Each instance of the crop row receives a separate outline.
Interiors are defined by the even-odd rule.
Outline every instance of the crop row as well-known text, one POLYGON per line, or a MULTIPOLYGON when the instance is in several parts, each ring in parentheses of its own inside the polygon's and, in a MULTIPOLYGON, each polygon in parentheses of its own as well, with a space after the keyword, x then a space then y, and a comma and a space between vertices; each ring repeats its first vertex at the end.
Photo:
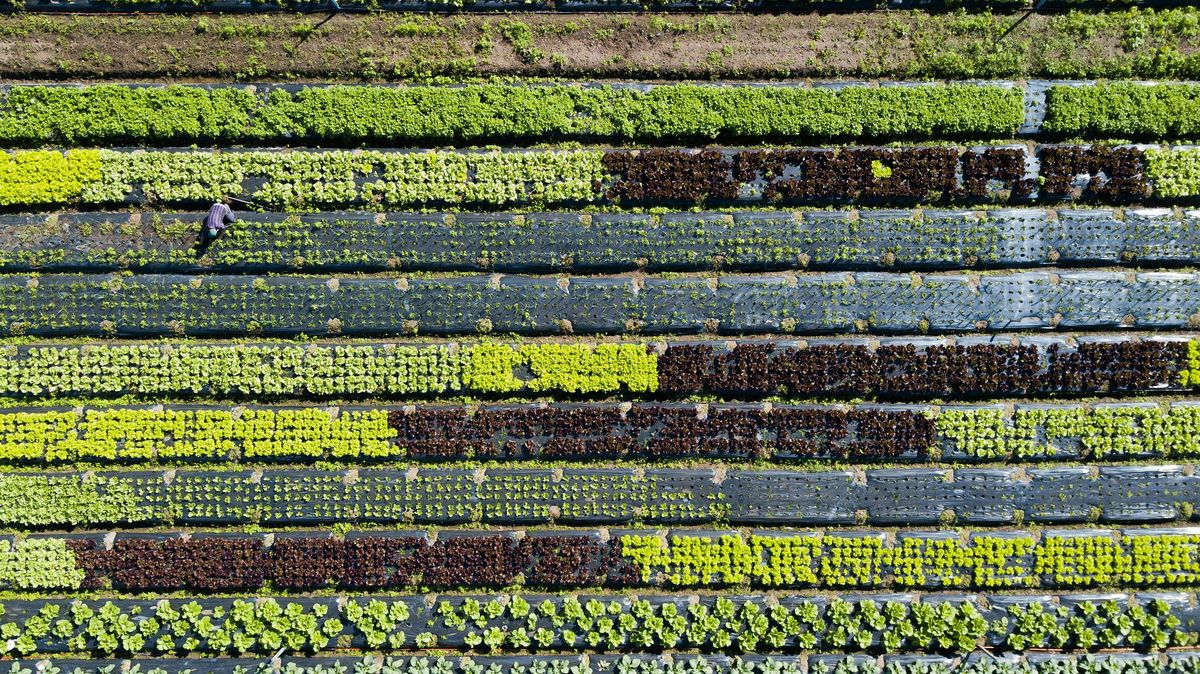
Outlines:
POLYGON ((1200 276, 1194 273, 1036 272, 974 276, 862 273, 696 277, 549 277, 485 275, 401 278, 349 278, 145 275, 88 275, 0 276, 0 333, 15 335, 121 335, 144 336, 195 335, 463 335, 496 333, 535 334, 793 333, 820 334, 852 332, 945 333, 1059 328, 1190 328, 1200 315, 1200 276))
POLYGON ((239 213, 239 223, 199 255, 195 245, 202 213, 88 213, 37 215, 0 215, 0 269, 7 271, 103 271, 126 268, 152 272, 312 270, 316 271, 367 270, 546 272, 654 270, 659 271, 806 269, 929 269, 1099 264, 1200 264, 1200 211, 1188 211, 1181 217, 1167 209, 1128 210, 1119 216, 1110 210, 991 210, 983 215, 967 211, 890 211, 872 210, 706 213, 489 214, 335 213, 300 215, 239 213))
POLYGON ((1042 131, 1072 136, 1160 138, 1200 138, 1200 83, 1167 83, 1141 84, 1133 82, 1107 82, 1078 86, 1050 86, 1046 92, 1046 112, 1042 131))
POLYGON ((813 341, 800 345, 784 342, 741 342, 731 346, 711 343, 673 344, 657 359, 659 391, 675 395, 717 391, 743 396, 796 395, 833 395, 897 397, 921 396, 986 397, 1091 391, 1166 390, 1200 381, 1200 345, 1168 340, 1080 340, 1074 348, 1055 338, 1027 338, 1010 341, 962 338, 955 342, 887 340, 876 347, 853 341, 813 341))
POLYGON ((510 205, 569 206, 589 203, 686 206, 709 203, 831 203, 844 201, 922 203, 950 201, 1099 200, 1113 202, 1192 199, 1200 194, 1200 148, 1174 147, 1054 145, 1039 147, 1032 158, 1025 147, 966 148, 941 146, 727 150, 705 149, 458 151, 193 151, 31 150, 0 153, 0 207, 89 206, 144 203, 168 206, 203 203, 226 195, 247 196, 271 208, 296 209, 367 207, 381 209, 450 205, 484 208, 510 205))
POLYGON ((335 647, 394 651, 440 647, 472 651, 547 650, 643 651, 677 647, 704 652, 880 652, 913 651, 965 653, 985 645, 1005 652, 1047 647, 1068 649, 1125 648, 1152 652, 1196 642, 1196 615, 1186 594, 1133 597, 1118 595, 1055 597, 985 596, 865 597, 848 600, 793 596, 784 598, 704 596, 697 601, 685 596, 520 597, 332 597, 307 599, 119 600, 5 601, 0 652, 25 656, 69 651, 102 654, 175 654, 312 653, 335 647))
POLYGON ((0 88, 0 145, 160 145, 286 143, 305 141, 321 145, 429 145, 534 141, 566 138, 655 142, 740 139, 799 140, 1005 137, 1021 130, 1071 137, 1170 139, 1200 137, 1200 83, 1070 83, 1033 81, 1029 97, 1018 83, 980 84, 947 83, 934 86, 788 85, 721 86, 689 84, 610 86, 472 84, 458 87, 412 86, 139 86, 117 85, 71 86, 20 85, 0 88))
POLYGON ((812 674, 1196 674, 1200 669, 1200 659, 1194 651, 1178 650, 1163 657, 1151 654, 1033 654, 1026 656, 948 658, 942 655, 885 656, 882 662, 865 655, 795 655, 743 656, 705 655, 669 656, 628 654, 622 655, 467 656, 353 657, 282 658, 277 671, 260 659, 208 658, 202 661, 170 659, 104 660, 53 660, 44 665, 31 661, 17 661, 10 674, 107 674, 109 664, 146 674, 376 674, 594 674, 812 674))
POLYGON ((443 531, 433 543, 422 533, 366 531, 339 540, 317 532, 267 535, 118 535, 110 548, 97 535, 0 540, 0 586, 19 591, 106 589, 123 592, 178 591, 229 593, 262 590, 303 592, 329 588, 354 589, 485 588, 694 587, 748 586, 770 588, 1061 589, 1079 587, 1188 587, 1200 580, 1200 534, 1194 529, 1129 529, 1115 538, 1112 531, 1096 531, 971 533, 965 542, 957 531, 903 532, 890 542, 884 533, 767 531, 746 533, 682 530, 665 537, 646 531, 618 531, 607 541, 594 532, 539 530, 519 538, 508 532, 495 533, 443 531))
MULTIPOLYGON (((220 343, 201 345, 184 343, 153 345, 5 346, 0 364, 0 392, 24 395, 161 395, 229 397, 337 397, 427 395, 461 392, 485 393, 538 392, 581 393, 648 392, 657 389, 657 357, 643 344, 491 344, 424 346, 389 344, 345 345, 232 344, 220 343)), ((1178 353, 1187 354, 1186 343, 1178 353)))
MULTIPOLYGON (((829 10, 837 11, 908 10, 915 6, 903 0, 348 0, 339 8, 352 12, 493 12, 556 11, 566 13, 589 12, 729 12, 733 11, 764 12, 829 10)), ((182 13, 201 12, 256 13, 290 11, 316 12, 329 10, 328 4, 310 0, 11 0, 0 7, 0 13, 19 9, 46 13, 69 12, 85 13, 132 12, 182 13)), ((930 11, 958 10, 964 7, 997 12, 1028 10, 1033 6, 1022 0, 970 0, 963 4, 946 0, 924 0, 915 7, 930 11)), ((1036 9, 1085 9, 1138 6, 1177 6, 1161 0, 1049 0, 1036 9)))
POLYGON ((104 396, 121 395, 232 398, 294 397, 315 398, 401 397, 452 394, 604 394, 660 392, 671 396, 714 393, 751 397, 773 396, 994 397, 1069 394, 1182 391, 1200 382, 1200 342, 1186 340, 1047 336, 998 340, 988 337, 913 340, 891 339, 877 345, 865 340, 826 340, 809 342, 745 341, 739 343, 671 342, 661 354, 644 344, 537 344, 457 343, 437 345, 371 344, 155 344, 25 345, 0 347, 0 394, 23 396, 104 396))
POLYGON ((108 408, 77 410, 11 410, 0 413, 0 463, 124 462, 132 465, 183 462, 304 463, 316 461, 372 462, 400 460, 449 460, 663 458, 691 457, 721 459, 983 460, 1177 458, 1200 456, 1200 404, 1189 401, 1162 406, 1151 402, 1086 405, 1019 405, 1009 414, 1002 407, 842 406, 648 404, 493 405, 476 408, 443 405, 402 408, 108 408))
POLYGON ((676 84, 647 87, 471 84, 458 87, 422 86, 245 87, 13 86, 0 91, 0 143, 7 146, 141 144, 159 145, 285 143, 307 140, 318 144, 432 145, 573 138, 655 141, 679 139, 754 138, 834 139, 838 138, 991 137, 1011 136, 1024 119, 1022 92, 1014 87, 968 84, 913 87, 875 87, 715 86, 676 84))
POLYGON ((791 586, 857 587, 1014 588, 1104 585, 1188 585, 1194 583, 1200 570, 1200 538, 1176 529, 1164 534, 1134 529, 1116 541, 1109 532, 1048 533, 1036 540, 1028 534, 1006 532, 1001 535, 973 534, 965 544, 954 531, 927 533, 901 532, 892 544, 879 534, 823 536, 785 533, 698 535, 694 532, 662 538, 652 534, 625 533, 616 540, 622 560, 632 560, 642 582, 684 587, 749 583, 768 587, 791 586))
POLYGON ((851 470, 810 472, 759 470, 591 468, 441 469, 269 470, 0 474, 0 526, 58 528, 70 526, 246 524, 293 525, 308 523, 535 524, 706 523, 848 525, 858 523, 910 525, 956 521, 984 525, 1030 522, 1161 522, 1193 519, 1200 496, 1200 478, 1183 465, 1149 465, 1132 467, 996 468, 867 470, 861 482, 851 470))
MULTIPOLYGON (((768 413, 756 407, 712 407, 702 421, 694 405, 637 405, 626 411, 623 405, 529 407, 495 406, 470 413, 466 407, 432 406, 405 411, 395 408, 340 410, 336 417, 316 408, 250 409, 101 409, 0 413, 0 462, 120 461, 134 463, 186 461, 301 462, 325 460, 357 462, 394 459, 543 458, 590 459, 610 457, 773 457, 779 459, 815 456, 866 457, 925 457, 934 444, 934 422, 919 409, 899 410, 776 407, 768 413)), ((1166 437, 1168 424, 1176 441, 1161 448, 1175 457, 1200 452, 1200 441, 1187 433, 1195 426, 1200 431, 1200 415, 1180 406, 1175 412, 1159 410, 1160 418, 1148 412, 1138 419, 1147 435, 1166 437)), ((1137 444, 1135 437, 1127 437, 1126 444, 1137 444)))

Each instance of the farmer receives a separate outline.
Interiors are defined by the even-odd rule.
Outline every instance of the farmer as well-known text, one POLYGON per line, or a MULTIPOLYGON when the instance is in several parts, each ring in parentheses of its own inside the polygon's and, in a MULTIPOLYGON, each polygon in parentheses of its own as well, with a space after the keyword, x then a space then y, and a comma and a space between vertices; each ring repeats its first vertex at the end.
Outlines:
POLYGON ((203 253, 218 238, 224 233, 228 226, 237 222, 236 216, 228 205, 229 198, 225 197, 220 201, 213 203, 205 217, 197 245, 198 252, 203 253))

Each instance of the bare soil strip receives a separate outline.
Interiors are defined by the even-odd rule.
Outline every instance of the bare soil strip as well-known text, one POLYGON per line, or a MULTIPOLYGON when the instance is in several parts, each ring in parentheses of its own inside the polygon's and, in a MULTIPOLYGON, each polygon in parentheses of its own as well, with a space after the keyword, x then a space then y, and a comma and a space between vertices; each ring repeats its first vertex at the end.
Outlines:
POLYGON ((242 16, 121 15, 9 15, 0 17, 0 77, 10 82, 37 80, 82 81, 171 79, 175 81, 434 81, 486 77, 770 79, 816 77, 877 78, 951 78, 1096 77, 1194 78, 1200 75, 1197 43, 1200 38, 1200 11, 1178 10, 1035 15, 1018 24, 1019 15, 953 14, 890 11, 840 14, 643 14, 383 15, 273 14, 242 16))

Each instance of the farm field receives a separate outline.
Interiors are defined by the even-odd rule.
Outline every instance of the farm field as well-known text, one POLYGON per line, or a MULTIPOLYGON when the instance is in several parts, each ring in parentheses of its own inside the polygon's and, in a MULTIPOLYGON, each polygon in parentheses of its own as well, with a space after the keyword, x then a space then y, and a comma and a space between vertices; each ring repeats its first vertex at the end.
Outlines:
POLYGON ((15 0, 0 7, 0 669, 24 674, 1200 674, 1200 7, 1179 3, 844 0, 840 2, 501 0, 280 3, 252 0, 15 0))

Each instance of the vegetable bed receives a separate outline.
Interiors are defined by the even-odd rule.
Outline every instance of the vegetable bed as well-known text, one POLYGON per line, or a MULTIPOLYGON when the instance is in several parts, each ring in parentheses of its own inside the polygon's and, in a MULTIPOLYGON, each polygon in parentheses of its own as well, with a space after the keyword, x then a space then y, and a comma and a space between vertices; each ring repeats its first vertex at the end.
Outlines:
POLYGON ((486 652, 501 649, 540 651, 606 649, 640 651, 680 645, 704 652, 728 650, 760 652, 876 652, 911 647, 950 654, 967 653, 983 645, 1005 651, 1058 646, 1129 646, 1152 652, 1194 642, 1192 610, 1186 606, 1189 596, 1180 593, 1173 602, 1160 598, 1138 603, 1123 595, 1049 598, 1043 603, 1017 598, 1000 599, 998 605, 979 609, 990 597, 932 595, 923 600, 903 595, 870 596, 850 601, 794 597, 781 604, 769 604, 763 596, 707 596, 692 604, 686 597, 651 595, 640 599, 602 595, 586 598, 463 597, 431 598, 431 605, 421 596, 288 599, 139 600, 68 602, 60 600, 6 602, 4 615, 22 655, 84 650, 132 655, 195 652, 202 654, 285 652, 291 654, 321 650, 343 638, 354 647, 400 651, 439 645, 486 652), (1122 630, 1127 622, 1138 629, 1122 630))
MULTIPOLYGON (((0 84, 0 661, 11 674, 791 674, 1200 674, 1200 398, 1200 147, 1200 84, 1053 80, 801 82, 700 82, 442 81, 431 66, 424 84, 0 84), (207 207, 230 196, 239 217, 211 246, 196 241, 207 207)), ((464 73, 485 56, 565 65, 534 46, 533 28, 500 13, 462 57, 464 73)), ((710 16, 693 25, 653 16, 655 32, 715 35, 708 62, 724 57, 730 17, 710 16)), ((326 23, 295 29, 293 50, 328 49, 326 23)), ((206 24, 189 37, 222 50, 233 29, 206 24)), ((517 5, 489 1, 466 9, 587 9, 578 2, 517 5)), ((450 29, 435 20, 404 19, 390 36, 450 29)), ((402 66, 378 61, 370 81, 402 76, 402 66)), ((364 36, 356 46, 363 68, 378 47, 364 36)), ((734 2, 704 9, 795 9, 734 2)), ((1095 29, 1084 14, 1069 15, 1080 35, 1095 29)), ((1145 47, 1146 59, 1191 58, 1145 47)), ((581 14, 576 31, 606 37, 581 14)))
POLYGON ((118 472, 8 473, 0 475, 0 526, 58 528, 77 526, 93 528, 117 525, 273 525, 363 523, 446 525, 479 522, 498 525, 551 524, 567 525, 652 523, 677 524, 851 525, 860 522, 896 525, 928 525, 949 521, 991 526, 1023 523, 1166 522, 1191 520, 1200 497, 1200 478, 1191 474, 1192 465, 1154 465, 1034 468, 960 468, 868 469, 863 482, 850 470, 817 471, 692 468, 465 468, 409 467, 332 470, 308 469, 126 471, 118 472))
POLYGON ((398 407, 105 407, 0 413, 0 463, 27 464, 81 462, 139 464, 359 462, 535 459, 562 460, 699 458, 785 461, 816 458, 827 459, 964 462, 981 461, 1098 460, 1200 456, 1200 401, 1019 404, 1009 413, 1002 405, 834 405, 638 403, 459 405, 429 405, 398 407))
POLYGON ((710 86, 687 84, 661 85, 559 85, 527 86, 472 84, 459 87, 418 86, 410 87, 350 86, 329 87, 277 86, 234 87, 14 86, 0 90, 0 144, 20 146, 60 143, 71 145, 138 143, 153 145, 201 143, 265 144, 301 140, 324 144, 382 143, 396 145, 466 144, 501 139, 528 141, 565 138, 658 141, 698 138, 794 138, 827 139, 1008 135, 1016 131, 1024 116, 1021 91, 1012 86, 963 84, 909 87, 710 86))
POLYGON ((778 333, 833 334, 849 332, 952 333, 1043 329, 1190 328, 1200 315, 1200 285, 1192 272, 1138 273, 1083 271, 981 275, 917 275, 876 273, 694 277, 580 277, 484 276, 343 278, 146 275, 90 275, 0 276, 0 334, 45 336, 64 335, 321 335, 599 334, 778 333))
POLYGON ((720 342, 701 340, 660 343, 455 342, 451 343, 311 343, 305 346, 276 343, 41 344, 9 345, 0 349, 0 394, 30 398, 41 396, 126 396, 192 398, 344 398, 498 394, 612 395, 653 393, 674 396, 702 393, 754 398, 774 395, 805 396, 953 397, 964 398, 1117 392, 1180 392, 1200 383, 1200 342, 1185 336, 1147 337, 1054 335, 1021 337, 897 338, 876 344, 864 339, 831 339, 810 341, 751 340, 720 342))
POLYGON ((238 212, 239 225, 202 251, 195 249, 203 213, 56 213, 48 215, 0 215, 0 269, 7 271, 110 271, 251 273, 255 272, 490 271, 521 273, 612 273, 640 270, 660 272, 717 271, 752 272, 800 268, 818 270, 936 270, 962 268, 1012 268, 1059 265, 1195 265, 1200 262, 1200 211, 1163 209, 1091 209, 900 210, 766 211, 635 213, 388 213, 350 212, 299 214, 238 212))
POLYGON ((1040 145, 1033 152, 1023 146, 978 147, 930 146, 741 149, 618 149, 450 151, 340 150, 119 151, 106 149, 24 150, 0 153, 0 206, 21 208, 75 205, 92 207, 137 204, 190 205, 230 195, 244 196, 272 208, 372 207, 386 209, 447 206, 474 208, 521 206, 569 208, 586 204, 691 206, 704 204, 961 203, 1020 203, 1032 200, 1120 203, 1193 199, 1200 195, 1200 150, 1194 147, 1073 145, 1040 145))
POLYGON ((1128 529, 1121 531, 1079 529, 1020 532, 902 531, 891 541, 886 531, 753 531, 749 533, 679 529, 664 537, 653 531, 621 530, 605 541, 603 531, 578 529, 484 532, 442 532, 434 542, 423 531, 349 531, 343 539, 315 529, 265 535, 159 534, 117 533, 110 548, 105 546, 106 534, 41 535, 16 541, 0 541, 1 586, 17 591, 102 590, 126 593, 183 590, 202 593, 247 592, 268 588, 296 593, 331 588, 505 588, 517 585, 554 590, 600 587, 677 587, 994 589, 1118 587, 1163 588, 1193 586, 1199 572, 1200 529, 1128 529))

